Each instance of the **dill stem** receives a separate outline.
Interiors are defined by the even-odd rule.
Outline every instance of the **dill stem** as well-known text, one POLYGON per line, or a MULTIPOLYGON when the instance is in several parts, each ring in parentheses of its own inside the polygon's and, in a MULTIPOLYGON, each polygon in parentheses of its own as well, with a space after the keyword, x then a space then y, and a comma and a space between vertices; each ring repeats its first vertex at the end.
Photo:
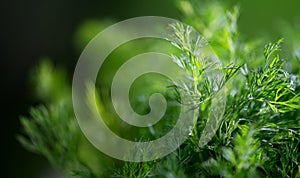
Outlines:
MULTIPOLYGON (((192 66, 192 70, 193 86, 193 95, 196 96, 197 96, 198 92, 197 85, 198 85, 197 72, 198 69, 197 68, 196 61, 194 60, 196 60, 194 56, 189 53, 190 59, 191 57, 192 66)), ((198 111, 197 102, 194 98, 193 100, 193 106, 195 110, 193 114, 193 119, 194 123, 193 127, 192 136, 196 136, 196 138, 198 134, 197 133, 197 123, 198 111)))

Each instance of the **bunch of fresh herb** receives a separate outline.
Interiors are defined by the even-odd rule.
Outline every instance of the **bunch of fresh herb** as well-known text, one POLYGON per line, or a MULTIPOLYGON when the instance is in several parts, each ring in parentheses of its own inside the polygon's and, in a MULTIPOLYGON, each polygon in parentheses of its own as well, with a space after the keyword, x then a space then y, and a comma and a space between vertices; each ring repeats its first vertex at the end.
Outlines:
MULTIPOLYGON (((172 33, 167 39, 181 52, 172 55, 173 60, 186 71, 191 83, 176 84, 166 89, 168 97, 180 102, 179 96, 176 91, 184 92, 193 98, 193 102, 189 103, 192 109, 196 111, 194 117, 195 124, 187 141, 171 154, 163 158, 150 162, 135 163, 116 161, 100 153, 90 145, 82 135, 73 113, 71 99, 71 91, 64 70, 56 69, 49 63, 42 63, 34 75, 33 79, 38 97, 45 104, 32 109, 30 117, 21 119, 25 134, 19 137, 20 142, 29 150, 41 154, 47 158, 51 164, 64 172, 66 176, 79 177, 213 177, 300 177, 300 169, 299 165, 300 157, 300 92, 299 67, 294 67, 291 74, 284 66, 294 64, 298 56, 297 50, 294 44, 294 57, 291 63, 288 59, 282 59, 280 53, 283 40, 279 39, 273 43, 268 43, 261 54, 256 54, 261 48, 260 40, 245 41, 240 37, 237 25, 239 10, 237 6, 232 7, 222 1, 216 1, 201 3, 202 9, 197 1, 178 1, 179 6, 183 13, 183 20, 194 27, 175 24, 171 25, 172 33), (201 135, 210 116, 210 107, 212 97, 225 86, 227 88, 224 114, 211 140, 204 146, 200 144, 201 135), (220 59, 222 64, 204 61, 199 51, 207 46, 209 43, 220 59), (214 82, 205 75, 212 70, 219 70, 222 74, 222 78, 214 82), (195 30, 201 32, 203 36, 193 34, 195 30)), ((176 108, 169 110, 169 116, 177 112, 176 108)), ((134 106, 142 106, 132 100, 134 106)), ((138 108, 143 112, 148 108, 138 108)), ((104 108, 108 106, 97 106, 104 108)))

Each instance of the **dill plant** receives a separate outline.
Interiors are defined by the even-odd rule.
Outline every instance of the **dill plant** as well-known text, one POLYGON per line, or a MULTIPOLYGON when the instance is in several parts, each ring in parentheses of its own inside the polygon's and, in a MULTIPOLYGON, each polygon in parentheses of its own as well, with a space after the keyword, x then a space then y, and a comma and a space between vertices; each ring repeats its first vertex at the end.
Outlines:
MULTIPOLYGON (((66 177, 194 177, 300 177, 299 163, 300 159, 300 91, 299 68, 295 67, 292 73, 285 69, 285 65, 296 65, 295 60, 283 59, 280 54, 283 39, 266 44, 260 55, 256 53, 263 44, 258 40, 245 41, 240 37, 237 25, 239 10, 238 6, 231 6, 222 1, 205 1, 200 5, 198 1, 191 0, 187 1, 177 1, 185 22, 192 25, 197 31, 202 32, 203 36, 192 35, 193 27, 176 24, 171 25, 172 32, 170 36, 165 38, 181 52, 172 55, 173 61, 187 72, 192 82, 179 84, 175 83, 167 91, 176 93, 170 96, 181 102, 177 91, 182 91, 192 96, 193 101, 190 106, 199 113, 199 117, 194 116, 195 124, 187 141, 171 154, 163 158, 150 162, 132 163, 113 160, 95 150, 83 136, 76 122, 71 103, 71 93, 64 70, 54 68, 50 63, 45 62, 40 65, 33 78, 36 89, 39 99, 43 101, 43 105, 31 109, 30 116, 21 118, 21 122, 24 128, 24 134, 18 137, 19 141, 29 150, 41 154, 47 158, 51 164, 61 170, 66 177), (229 89, 226 95, 227 101, 223 118, 212 139, 204 146, 199 146, 200 136, 209 118, 211 99, 217 91, 212 90, 214 84, 220 88, 225 87, 229 89), (209 43, 221 60, 222 65, 206 62, 199 57, 198 50, 205 47, 209 43), (207 78, 206 71, 217 69, 223 73, 223 78, 215 84, 207 78)), ((294 58, 300 57, 294 48, 294 58)))

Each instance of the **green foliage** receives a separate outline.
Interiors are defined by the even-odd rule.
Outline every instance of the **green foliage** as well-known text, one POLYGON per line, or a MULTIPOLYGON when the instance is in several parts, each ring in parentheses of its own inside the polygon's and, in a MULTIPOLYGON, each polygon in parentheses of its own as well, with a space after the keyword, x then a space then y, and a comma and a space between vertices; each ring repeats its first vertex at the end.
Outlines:
POLYGON ((59 103, 66 99, 70 99, 71 94, 69 85, 66 85, 69 83, 66 71, 60 68, 54 68, 53 64, 49 61, 50 60, 46 58, 42 60, 39 66, 39 67, 34 70, 32 74, 31 80, 34 90, 35 97, 45 102, 50 103, 59 103))
POLYGON ((47 158, 51 164, 63 170, 67 176, 84 177, 93 177, 93 176, 89 169, 80 159, 78 152, 81 133, 73 114, 72 107, 70 104, 70 91, 68 86, 66 83, 65 73, 63 71, 54 69, 49 61, 43 61, 33 77, 33 80, 36 84, 37 96, 49 104, 46 106, 39 106, 31 109, 30 114, 30 118, 24 117, 21 118, 21 122, 28 137, 22 136, 17 137, 27 150, 41 154, 47 158))
POLYGON ((48 109, 44 107, 39 107, 31 109, 31 121, 27 118, 22 118, 21 122, 24 127, 26 133, 30 136, 30 140, 20 136, 18 139, 28 150, 41 154, 47 158, 51 164, 63 170, 67 176, 82 177, 94 177, 87 166, 83 163, 79 157, 78 153, 79 137, 81 133, 76 122, 73 118, 69 113, 70 106, 65 104, 61 104, 54 106, 52 106, 48 109))
MULTIPOLYGON (((257 40, 248 41, 245 43, 240 36, 237 23, 239 15, 239 7, 236 5, 230 5, 224 1, 210 1, 185 0, 181 1, 178 1, 178 6, 182 9, 183 17, 184 21, 191 25, 204 36, 209 43, 225 65, 229 65, 232 62, 236 64, 244 63, 249 56, 251 52, 257 44, 257 40)), ((251 61, 252 65, 257 65, 258 61, 251 61)))
POLYGON ((151 176, 151 172, 154 166, 152 166, 156 163, 148 162, 143 162, 139 163, 133 162, 126 162, 121 169, 117 168, 116 167, 116 172, 111 176, 115 177, 130 178, 145 178, 151 176))
MULTIPOLYGON (((66 74, 63 69, 56 69, 48 62, 43 62, 34 73, 33 81, 35 85, 35 92, 39 100, 43 101, 45 106, 39 106, 31 109, 30 116, 21 118, 21 122, 24 128, 24 135, 18 137, 19 141, 29 150, 43 155, 56 167, 62 170, 66 176, 93 177, 217 177, 300 177, 300 92, 299 67, 297 63, 299 40, 285 50, 294 54, 288 55, 293 59, 282 59, 280 52, 283 40, 280 39, 273 43, 268 43, 263 50, 260 40, 244 41, 238 30, 237 22, 239 13, 239 8, 223 1, 202 1, 201 6, 198 1, 190 0, 177 2, 183 14, 182 19, 204 35, 200 37, 191 27, 175 24, 171 25, 172 32, 170 36, 166 37, 170 43, 178 49, 180 53, 174 53, 174 49, 166 48, 172 55, 173 61, 188 73, 189 83, 174 83, 172 87, 164 90, 169 84, 164 80, 149 77, 145 83, 137 81, 133 94, 143 95, 146 89, 146 96, 154 90, 167 91, 168 102, 174 104, 174 100, 180 102, 179 91, 183 91, 194 99, 190 104, 191 108, 199 113, 199 117, 194 115, 195 124, 187 141, 171 154, 158 160, 150 162, 136 163, 123 162, 110 159, 95 150, 83 137, 74 117, 71 100, 71 93, 66 74), (200 136, 208 120, 210 113, 211 98, 223 87, 227 87, 225 113, 215 134, 211 141, 204 147, 199 146, 200 136), (220 59, 222 64, 212 61, 207 62, 201 52, 206 51, 209 43, 220 59), (218 82, 208 78, 206 74, 216 70, 222 73, 223 77, 218 82)), ((76 38, 80 41, 87 42, 90 35, 100 25, 93 21, 77 32, 76 38), (87 26, 92 26, 91 32, 87 26)), ((142 113, 147 112, 148 106, 139 102, 135 95, 131 101, 133 107, 142 113)), ((119 126, 112 122, 110 127, 118 129, 117 133, 132 135, 136 136, 139 131, 129 132, 130 128, 119 126)), ((99 103, 98 109, 105 111, 105 115, 111 115, 110 105, 104 100, 99 103)), ((172 107, 166 114, 166 118, 173 118, 178 108, 172 107)), ((123 53, 134 53, 130 46, 119 50, 123 53)), ((166 126, 152 128, 157 132, 165 132, 166 126)), ((100 88, 100 96, 106 96, 108 88, 100 88)), ((172 127, 171 119, 166 125, 172 127)), ((141 133, 149 133, 149 130, 142 130, 141 133)), ((109 81, 100 82, 100 86, 109 81)), ((123 54, 127 57, 133 54, 123 54)))
POLYGON ((225 147, 221 149, 221 156, 214 159, 212 158, 205 162, 204 161, 203 167, 209 170, 209 174, 210 173, 214 175, 219 175, 223 177, 237 177, 235 178, 244 177, 255 177, 259 176, 258 172, 258 168, 260 165, 260 158, 262 153, 259 148, 259 144, 258 139, 254 139, 254 134, 257 132, 253 129, 249 129, 246 125, 241 129, 241 133, 236 135, 233 142, 233 148, 229 147, 225 147))
POLYGON ((25 135, 19 135, 18 139, 23 146, 30 151, 40 154, 47 158, 53 166, 63 171, 64 175, 68 177, 97 177, 94 175, 103 174, 105 171, 105 164, 110 165, 110 160, 97 153, 93 147, 85 140, 78 125, 74 115, 71 100, 71 90, 68 84, 65 72, 60 68, 56 68, 48 61, 42 61, 32 77, 32 81, 35 83, 34 87, 37 99, 44 101, 44 105, 40 105, 32 108, 28 117, 21 117, 21 123, 23 126, 25 135), (92 164, 99 162, 99 160, 106 163, 98 164, 100 167, 95 168, 92 164), (95 161, 95 155, 97 158, 95 161))

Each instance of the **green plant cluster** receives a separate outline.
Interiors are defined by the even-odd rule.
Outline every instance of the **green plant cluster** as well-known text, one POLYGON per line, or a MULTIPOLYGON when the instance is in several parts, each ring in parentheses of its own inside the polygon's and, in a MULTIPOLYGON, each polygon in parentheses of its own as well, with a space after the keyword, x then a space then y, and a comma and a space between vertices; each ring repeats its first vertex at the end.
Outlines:
MULTIPOLYGON (((186 70, 190 83, 173 83, 171 87, 165 87, 170 84, 160 84, 164 81, 155 82, 152 78, 148 79, 149 85, 143 83, 138 84, 138 95, 143 86, 151 86, 156 89, 164 91, 169 103, 180 102, 179 92, 184 92, 192 97, 191 108, 196 111, 194 117, 195 124, 187 141, 171 154, 155 161, 138 163, 124 162, 112 159, 98 151, 85 139, 78 126, 72 109, 71 90, 64 70, 54 68, 49 62, 43 62, 33 76, 37 96, 45 104, 32 109, 29 117, 22 117, 21 122, 24 127, 25 134, 18 137, 20 141, 28 150, 41 154, 47 158, 51 164, 61 170, 66 177, 168 177, 229 177, 233 178, 250 177, 300 177, 300 79, 299 60, 299 43, 294 43, 288 59, 283 59, 280 54, 283 38, 268 44, 262 49, 262 42, 256 39, 245 41, 239 33, 237 26, 239 8, 222 1, 203 1, 200 6, 199 1, 190 0, 177 2, 180 9, 183 14, 183 20, 192 26, 184 26, 176 23, 171 26, 172 34, 166 38, 177 50, 167 48, 173 59, 180 67, 186 70), (212 139, 204 146, 200 146, 201 135, 210 116, 210 107, 213 98, 222 88, 226 88, 226 104, 223 115, 212 139), (209 44, 215 52, 223 64, 205 61, 199 52, 209 44), (218 70, 223 74, 221 79, 217 81, 208 78, 206 74, 214 70, 218 70), (204 36, 195 35, 193 31, 200 31, 204 36), (294 66, 292 69, 285 66, 294 66)), ((149 130, 135 130, 135 132, 145 133, 156 137, 153 131, 165 133, 162 127, 156 127, 149 130)), ((140 105, 138 99, 131 99, 132 105, 142 113, 147 111, 146 105, 140 105)), ((110 115, 109 105, 102 101, 97 107, 110 115)), ((178 110, 177 106, 169 109, 165 117, 173 117, 178 110)), ((129 132, 129 128, 121 124, 114 129, 125 129, 124 133, 129 132)), ((166 124, 167 128, 172 126, 170 119, 166 124)), ((106 94, 100 91, 99 95, 103 98, 106 94)), ((127 53, 127 49, 120 52, 127 53)))

